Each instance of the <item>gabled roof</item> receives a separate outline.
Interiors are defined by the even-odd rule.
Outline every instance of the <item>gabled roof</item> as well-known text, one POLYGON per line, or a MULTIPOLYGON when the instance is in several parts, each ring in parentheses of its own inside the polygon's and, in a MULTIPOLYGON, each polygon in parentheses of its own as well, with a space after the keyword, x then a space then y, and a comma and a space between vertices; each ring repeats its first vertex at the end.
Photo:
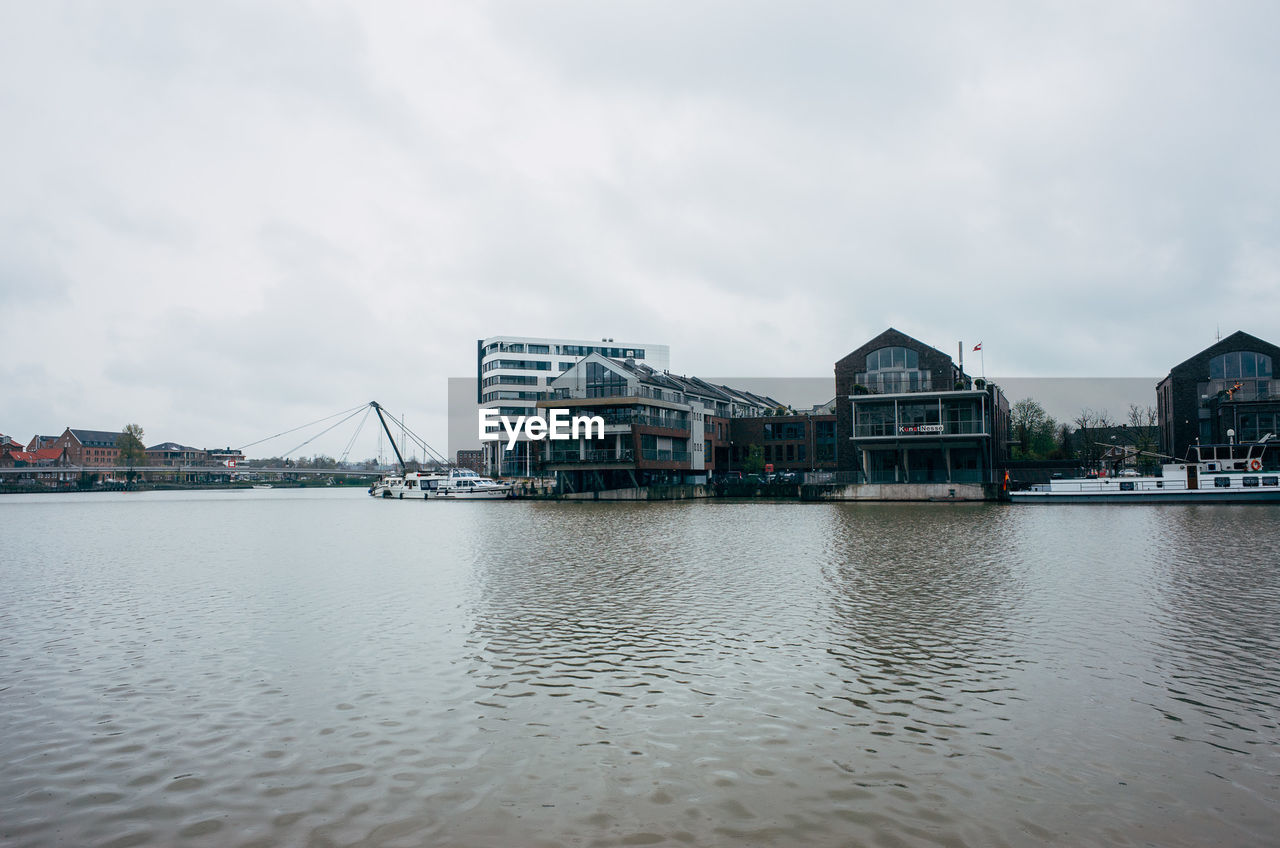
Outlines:
POLYGON ((946 353, 902 332, 890 327, 854 350, 838 362, 843 362, 851 357, 864 351, 870 352, 881 347, 902 346, 907 343, 916 348, 929 350, 944 358, 954 361, 953 357, 946 353))
POLYGON ((587 363, 594 361, 630 376, 642 384, 679 392, 724 403, 737 403, 769 408, 775 408, 784 405, 774 399, 722 385, 712 384, 700 378, 672 374, 666 371, 660 372, 645 364, 629 360, 618 360, 609 358, 597 353, 592 353, 577 362, 552 382, 562 379, 568 374, 575 373, 587 363))
POLYGON ((84 446, 105 447, 114 447, 121 432, 78 429, 68 428, 69 432, 84 446))
POLYGON ((1274 344, 1266 341, 1243 331, 1238 330, 1174 366, 1170 369, 1170 373, 1176 370, 1189 366, 1196 360, 1207 354, 1215 354, 1220 351, 1224 353, 1249 348, 1258 352, 1273 353, 1280 349, 1274 344))
POLYGON ((198 452, 201 450, 196 448, 179 444, 174 442, 165 442, 154 446, 145 448, 146 452, 157 451, 183 451, 198 452))

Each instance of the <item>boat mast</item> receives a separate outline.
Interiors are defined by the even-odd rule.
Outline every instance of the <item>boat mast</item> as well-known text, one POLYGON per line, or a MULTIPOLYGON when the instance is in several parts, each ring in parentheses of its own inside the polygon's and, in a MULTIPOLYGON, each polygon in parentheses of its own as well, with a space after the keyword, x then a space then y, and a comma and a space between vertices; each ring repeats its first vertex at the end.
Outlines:
POLYGON ((402 473, 408 471, 400 451, 396 444, 395 440, 390 431, 387 423, 383 414, 383 409, 375 400, 369 404, 376 412, 402 470, 402 473))

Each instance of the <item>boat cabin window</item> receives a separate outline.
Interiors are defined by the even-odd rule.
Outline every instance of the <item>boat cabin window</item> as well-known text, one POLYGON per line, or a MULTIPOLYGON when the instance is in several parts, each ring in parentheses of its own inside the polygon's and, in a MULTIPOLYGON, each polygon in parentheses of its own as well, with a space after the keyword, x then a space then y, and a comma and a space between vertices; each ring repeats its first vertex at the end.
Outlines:
POLYGON ((1214 484, 1216 488, 1230 488, 1231 482, 1229 477, 1214 477, 1214 484))
POLYGON ((1273 487, 1280 485, 1280 478, 1272 476, 1260 478, 1262 486, 1273 487))
POLYGON ((1259 487, 1259 477, 1245 476, 1243 479, 1243 486, 1250 488, 1259 487))
POLYGON ((1133 481, 1122 481, 1119 486, 1120 490, 1125 491, 1134 491, 1135 485, 1133 481))

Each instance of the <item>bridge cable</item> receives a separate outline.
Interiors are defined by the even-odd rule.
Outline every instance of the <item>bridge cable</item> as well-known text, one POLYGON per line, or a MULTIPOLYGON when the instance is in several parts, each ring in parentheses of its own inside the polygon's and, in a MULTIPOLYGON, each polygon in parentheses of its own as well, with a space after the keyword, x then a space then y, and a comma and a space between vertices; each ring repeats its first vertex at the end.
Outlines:
POLYGON ((365 403, 354 408, 333 414, 309 423, 302 425, 245 445, 238 449, 242 452, 248 448, 271 440, 315 425, 343 415, 349 415, 356 412, 365 407, 365 403))
POLYGON ((358 407, 345 417, 324 430, 316 434, 282 455, 283 458, 303 447, 353 418, 360 413, 362 407, 358 407))

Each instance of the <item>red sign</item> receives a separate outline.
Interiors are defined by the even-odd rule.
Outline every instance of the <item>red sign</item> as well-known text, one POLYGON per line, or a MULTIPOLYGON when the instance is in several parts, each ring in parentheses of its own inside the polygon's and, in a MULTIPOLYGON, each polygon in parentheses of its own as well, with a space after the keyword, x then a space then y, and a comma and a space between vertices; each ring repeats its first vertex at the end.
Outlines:
POLYGON ((226 460, 226 467, 231 468, 236 468, 236 460, 226 460))
POLYGON ((767 463, 764 467, 765 473, 773 473, 774 467, 772 463, 767 463))

